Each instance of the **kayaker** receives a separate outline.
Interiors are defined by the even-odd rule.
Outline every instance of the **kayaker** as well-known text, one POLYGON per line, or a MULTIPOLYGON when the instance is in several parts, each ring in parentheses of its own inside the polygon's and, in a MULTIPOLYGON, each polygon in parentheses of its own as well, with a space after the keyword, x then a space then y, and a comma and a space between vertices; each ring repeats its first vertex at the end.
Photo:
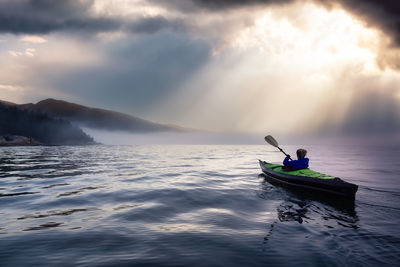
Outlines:
POLYGON ((290 156, 289 155, 287 156, 286 157, 283 162, 283 170, 291 171, 295 170, 308 168, 309 163, 309 159, 305 157, 307 153, 308 152, 304 149, 298 149, 296 153, 298 159, 296 160, 291 160, 290 156))

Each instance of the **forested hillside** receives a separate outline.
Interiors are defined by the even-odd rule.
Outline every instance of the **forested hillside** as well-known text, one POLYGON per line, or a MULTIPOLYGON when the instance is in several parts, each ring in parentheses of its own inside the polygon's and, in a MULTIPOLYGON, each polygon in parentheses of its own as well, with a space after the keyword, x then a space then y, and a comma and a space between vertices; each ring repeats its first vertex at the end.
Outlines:
POLYGON ((62 119, 55 119, 44 113, 33 111, 23 110, 16 106, 8 105, 0 102, 0 135, 8 134, 15 135, 19 135, 33 138, 44 144, 53 145, 69 145, 94 144, 94 139, 82 131, 79 127, 72 125, 69 121, 62 119))

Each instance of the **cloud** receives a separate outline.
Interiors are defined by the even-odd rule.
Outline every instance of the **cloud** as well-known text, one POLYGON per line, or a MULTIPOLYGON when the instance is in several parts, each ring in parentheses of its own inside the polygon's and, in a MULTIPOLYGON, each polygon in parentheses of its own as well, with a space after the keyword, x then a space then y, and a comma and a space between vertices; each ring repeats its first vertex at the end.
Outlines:
MULTIPOLYGON (((56 31, 77 30, 85 32, 92 32, 117 31, 123 29, 141 33, 154 32, 165 27, 183 29, 185 24, 190 22, 190 18, 186 21, 175 19, 170 20, 162 16, 137 16, 133 18, 125 16, 109 16, 93 13, 94 0, 65 0, 61 1, 43 0, 1 0, 0 5, 0 32, 20 34, 21 33, 44 34, 56 31)), ((400 45, 400 5, 399 1, 361 0, 309 0, 328 7, 339 5, 366 21, 370 26, 377 27, 392 36, 396 45, 400 45)), ((189 12, 223 12, 228 9, 240 8, 259 5, 270 6, 284 5, 295 2, 310 2, 305 0, 251 0, 247 1, 237 0, 173 0, 169 1, 159 0, 148 0, 144 2, 149 6, 163 6, 170 10, 178 10, 184 13, 189 12)))
MULTIPOLYGON (((8 41, 2 55, 5 68, 0 75, 3 84, 27 84, 33 88, 18 97, 30 101, 46 97, 60 98, 87 105, 113 109, 156 121, 212 130, 243 131, 258 133, 267 131, 296 132, 312 131, 332 127, 343 132, 394 131, 400 130, 395 122, 400 120, 396 106, 399 102, 399 93, 389 90, 399 85, 399 74, 391 70, 382 71, 385 66, 400 70, 398 50, 393 47, 397 30, 389 25, 396 25, 396 9, 385 3, 375 7, 376 1, 336 0, 240 1, 173 1, 150 0, 139 2, 147 8, 157 4, 154 10, 142 13, 131 1, 116 1, 113 12, 108 13, 107 9, 93 10, 94 1, 0 0, 0 33, 9 32, 15 42, 8 41), (395 73, 384 81, 395 81, 389 86, 367 80, 372 76, 384 76, 388 73, 395 73), (384 29, 390 36, 386 37, 371 28, 384 29), (44 37, 49 41, 39 44, 41 40, 31 36, 44 37), (358 79, 368 81, 365 83, 354 83, 358 79), (25 34, 30 37, 15 36, 11 34, 25 34), (368 128, 368 118, 374 127, 368 128), (349 11, 360 19, 349 16, 349 11), (86 38, 91 35, 102 38, 86 38), (382 69, 376 68, 376 61, 382 69), (365 28, 366 22, 371 29, 365 28)), ((11 91, 3 87, 2 96, 17 99, 17 91, 11 91)))
POLYGON ((23 52, 12 50, 8 50, 8 54, 15 57, 22 56, 23 54, 23 52))
POLYGON ((197 12, 202 10, 215 11, 215 12, 222 11, 229 9, 239 8, 244 7, 260 5, 281 5, 292 2, 293 2, 298 0, 249 0, 245 1, 241 0, 173 0, 169 1, 159 0, 148 0, 150 2, 165 6, 186 12, 197 12))
POLYGON ((176 0, 169 1, 159 0, 148 0, 151 2, 186 12, 204 12, 201 10, 206 10, 212 12, 224 12, 227 10, 231 9, 255 6, 272 6, 283 5, 295 2, 312 2, 321 4, 327 7, 331 7, 339 5, 360 18, 367 22, 369 26, 375 27, 379 28, 393 37, 396 45, 400 45, 400 2, 395 0, 384 1, 380 0, 309 0, 250 0, 246 1, 240 0, 176 0))
POLYGON ((192 0, 198 7, 205 8, 211 11, 222 13, 232 9, 237 9, 259 5, 274 7, 292 3, 306 3, 308 2, 315 3, 329 9, 336 8, 340 8, 345 10, 359 20, 366 27, 377 30, 383 33, 377 40, 379 48, 376 52, 376 62, 381 69, 389 68, 400 71, 400 1, 392 0, 387 1, 375 0, 296 0, 278 1, 262 0, 246 1, 232 0, 234 1, 224 0, 211 1, 205 0, 192 0))
POLYGON ((19 51, 11 50, 8 51, 8 54, 14 57, 27 56, 31 57, 35 56, 36 49, 32 48, 27 48, 23 51, 19 51))
POLYGON ((27 48, 25 51, 25 55, 31 57, 33 57, 35 52, 36 52, 36 49, 32 48, 27 48))
POLYGON ((2 0, 0 3, 0 33, 27 34, 46 34, 58 31, 78 31, 84 33, 94 33, 126 30, 136 33, 153 33, 161 29, 181 27, 179 20, 170 21, 161 16, 136 16, 135 18, 117 17, 94 14, 92 10, 94 2, 93 0, 65 0, 61 1, 45 0, 2 0))
POLYGON ((377 63, 383 70, 387 67, 398 70, 400 70, 400 1, 392 0, 387 1, 375 0, 319 0, 319 2, 326 3, 333 5, 338 4, 361 20, 370 28, 380 29, 387 36, 381 36, 380 41, 380 45, 381 47, 377 53, 377 63))
POLYGON ((46 43, 47 41, 46 39, 40 36, 34 35, 27 35, 23 36, 20 40, 20 41, 25 42, 37 44, 46 43))
MULTIPOLYGON (((62 1, 40 0, 5 0, 0 2, 0 31, 10 33, 48 33, 57 30, 72 28, 80 25, 80 27, 88 27, 89 24, 95 26, 95 19, 91 18, 87 18, 87 13, 92 1, 76 1, 70 0, 62 1)), ((96 22, 101 25, 101 20, 96 22)))
MULTIPOLYGON (((394 45, 400 47, 400 2, 396 1, 364 0, 253 0, 246 1, 236 0, 173 0, 169 1, 157 0, 148 0, 140 3, 148 8, 163 7, 164 15, 151 15, 138 12, 129 15, 107 14, 107 6, 98 12, 94 12, 96 1, 92 0, 65 0, 61 1, 43 0, 1 0, 0 5, 0 33, 27 34, 46 34, 58 31, 78 31, 82 33, 95 33, 124 31, 132 33, 153 33, 163 29, 178 31, 184 31, 189 27, 200 23, 194 16, 202 17, 204 20, 204 14, 211 13, 218 13, 222 15, 228 10, 257 6, 269 6, 273 7, 286 5, 291 3, 312 2, 329 7, 341 6, 365 22, 371 27, 379 28, 392 37, 394 45)), ((37 42, 44 41, 38 38, 24 37, 24 41, 37 42)), ((134 10, 136 4, 130 2, 128 6, 134 10)), ((200 29, 195 27, 199 34, 203 33, 200 29)), ((116 5, 124 3, 116 2, 116 5)))
POLYGON ((238 0, 193 0, 194 3, 198 6, 209 9, 220 9, 233 8, 245 6, 256 5, 261 5, 259 4, 266 5, 280 5, 292 2, 297 0, 250 0, 246 1, 238 0))
POLYGON ((144 17, 128 23, 124 26, 124 28, 131 32, 136 33, 154 33, 162 29, 168 28, 174 30, 182 32, 185 28, 183 21, 179 20, 168 20, 165 18, 161 16, 156 16, 152 17, 144 17))
POLYGON ((393 37, 393 40, 398 47, 400 44, 400 2, 395 0, 384 1, 378 0, 317 0, 323 3, 334 4, 338 3, 347 10, 354 14, 368 23, 368 26, 376 27, 379 28, 393 37))
POLYGON ((0 85, 0 91, 9 91, 11 92, 22 91, 25 89, 22 87, 17 85, 1 84, 0 85))

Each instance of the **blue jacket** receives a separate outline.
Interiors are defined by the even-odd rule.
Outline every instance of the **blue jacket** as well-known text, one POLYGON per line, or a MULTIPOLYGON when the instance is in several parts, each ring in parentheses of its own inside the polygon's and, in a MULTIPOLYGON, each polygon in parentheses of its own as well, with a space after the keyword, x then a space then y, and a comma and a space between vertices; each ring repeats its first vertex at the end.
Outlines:
POLYGON ((283 165, 291 168, 291 170, 296 170, 301 169, 308 168, 309 163, 309 159, 307 158, 301 158, 297 160, 289 160, 289 157, 286 157, 283 162, 283 165))

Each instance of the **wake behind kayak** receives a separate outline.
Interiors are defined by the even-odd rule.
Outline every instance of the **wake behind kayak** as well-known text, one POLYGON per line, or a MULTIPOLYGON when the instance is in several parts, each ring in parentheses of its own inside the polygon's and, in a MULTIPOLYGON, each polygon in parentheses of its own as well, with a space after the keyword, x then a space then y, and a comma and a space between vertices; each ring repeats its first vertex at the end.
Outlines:
POLYGON ((259 162, 261 169, 266 176, 268 182, 279 185, 305 189, 311 191, 317 191, 325 194, 334 195, 348 199, 354 200, 358 187, 357 185, 346 182, 339 178, 319 173, 309 169, 304 169, 293 171, 286 171, 282 169, 282 165, 274 164, 259 160, 259 162))

